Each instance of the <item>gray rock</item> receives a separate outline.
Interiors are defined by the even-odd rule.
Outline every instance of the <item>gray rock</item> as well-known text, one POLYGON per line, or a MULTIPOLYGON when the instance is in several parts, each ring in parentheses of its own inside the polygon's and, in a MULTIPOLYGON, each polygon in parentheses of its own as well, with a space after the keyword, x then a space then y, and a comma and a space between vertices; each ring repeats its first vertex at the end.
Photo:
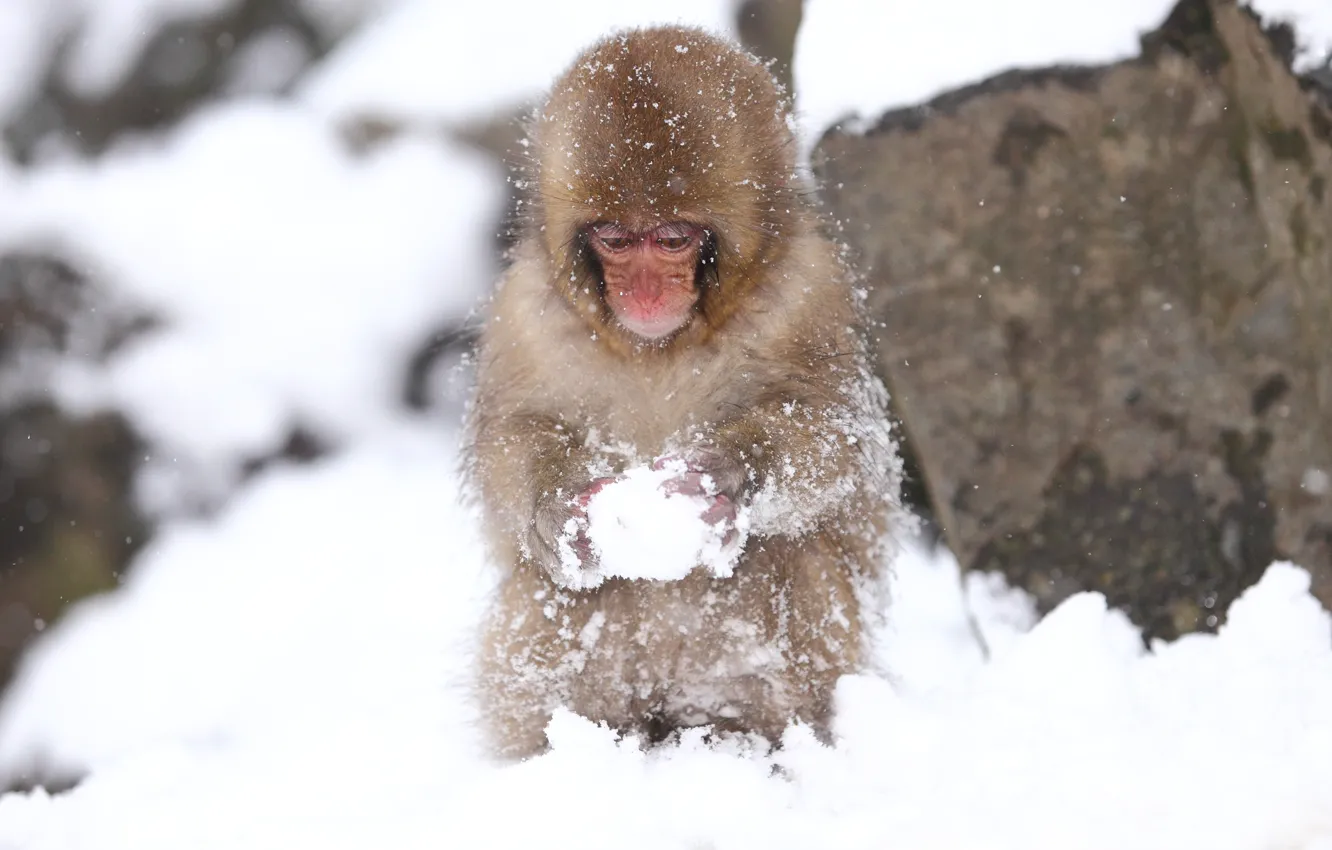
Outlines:
POLYGON ((770 67, 780 83, 787 91, 793 91, 793 64, 795 45, 803 14, 803 0, 742 0, 736 6, 735 18, 737 38, 746 49, 770 63, 770 67))
POLYGON ((128 563, 152 532, 148 520, 138 512, 131 497, 133 477, 147 446, 124 417, 114 411, 83 415, 63 411, 51 398, 49 384, 56 361, 67 357, 100 362, 153 323, 144 314, 122 306, 70 264, 41 252, 16 252, 0 256, 0 685, 6 683, 23 648, 75 600, 116 587, 128 563))
POLYGON ((1142 57, 1110 66, 1007 73, 918 107, 889 113, 864 134, 832 129, 814 153, 829 205, 870 278, 883 368, 945 537, 966 568, 1001 571, 1049 608, 1075 590, 1099 590, 1155 637, 1215 627, 1231 600, 1276 558, 1290 558, 1314 572, 1314 593, 1332 605, 1332 206, 1332 115, 1323 96, 1291 75, 1280 41, 1231 0, 1183 0, 1160 29, 1144 38, 1142 57))

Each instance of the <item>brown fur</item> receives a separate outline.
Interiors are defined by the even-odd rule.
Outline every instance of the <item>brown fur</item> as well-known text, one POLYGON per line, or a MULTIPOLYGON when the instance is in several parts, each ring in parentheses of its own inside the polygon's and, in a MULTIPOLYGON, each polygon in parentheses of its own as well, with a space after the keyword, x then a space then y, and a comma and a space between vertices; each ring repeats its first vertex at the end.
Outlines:
POLYGON ((835 679, 861 665, 866 592, 874 586, 884 559, 880 543, 900 477, 879 383, 870 376, 853 292, 834 246, 821 236, 797 176, 784 96, 763 66, 731 44, 693 29, 663 28, 615 35, 588 50, 558 82, 534 126, 533 218, 490 307, 481 342, 477 390, 470 419, 470 474, 480 496, 494 557, 507 568, 483 642, 479 687, 493 743, 499 752, 520 757, 543 749, 545 723, 559 704, 631 734, 702 724, 777 737, 793 718, 825 728, 835 679), (697 571, 678 583, 612 580, 591 591, 571 591, 556 584, 542 563, 534 537, 543 508, 579 492, 592 480, 700 444, 737 464, 741 502, 753 505, 752 535, 733 578, 717 579, 697 571), (670 220, 703 225, 714 238, 698 280, 705 291, 688 326, 665 342, 647 344, 614 325, 604 303, 594 260, 579 236, 588 224, 604 220, 642 229, 670 220))

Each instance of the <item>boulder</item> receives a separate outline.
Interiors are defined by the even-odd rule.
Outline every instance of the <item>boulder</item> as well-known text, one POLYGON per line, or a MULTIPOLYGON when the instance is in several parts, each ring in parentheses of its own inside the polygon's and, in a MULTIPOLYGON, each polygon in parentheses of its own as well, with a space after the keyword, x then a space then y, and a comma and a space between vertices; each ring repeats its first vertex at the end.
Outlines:
POLYGON ((85 596, 115 587, 131 557, 147 541, 150 523, 136 509, 131 495, 134 473, 146 449, 143 442, 124 417, 112 411, 80 416, 60 409, 49 392, 52 369, 60 358, 73 357, 100 360, 111 355, 124 341, 151 324, 144 315, 119 307, 71 265, 41 253, 13 253, 0 257, 0 687, 9 679, 20 651, 70 604, 85 596))
POLYGON ((1074 591, 1099 590, 1155 638, 1216 627, 1230 602, 1277 558, 1290 558, 1313 572, 1315 595, 1332 606, 1332 146, 1332 114, 1325 86, 1292 73, 1290 29, 1269 28, 1231 0, 1182 0, 1159 29, 1143 37, 1140 57, 1103 67, 1061 67, 1006 73, 916 107, 887 113, 864 132, 833 128, 813 156, 828 204, 870 280, 881 364, 937 521, 964 568, 1001 572, 1049 608, 1074 591))

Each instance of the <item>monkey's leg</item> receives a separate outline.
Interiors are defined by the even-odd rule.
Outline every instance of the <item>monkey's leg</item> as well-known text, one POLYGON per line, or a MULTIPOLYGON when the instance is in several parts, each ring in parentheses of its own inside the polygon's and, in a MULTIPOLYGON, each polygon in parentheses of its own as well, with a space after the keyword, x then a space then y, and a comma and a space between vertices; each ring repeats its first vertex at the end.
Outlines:
POLYGON ((809 723, 826 736, 833 688, 839 676, 857 664, 859 617, 849 572, 834 555, 839 547, 812 534, 799 539, 767 538, 753 545, 730 578, 714 579, 698 574, 648 591, 641 635, 644 651, 639 664, 655 664, 657 692, 661 694, 661 721, 668 730, 707 725, 721 732, 758 733, 776 745, 793 719, 809 723))
POLYGON ((652 610, 655 597, 663 591, 651 582, 611 579, 594 591, 580 596, 570 615, 570 624, 578 629, 576 639, 582 666, 570 682, 568 708, 581 716, 605 725, 623 735, 638 737, 641 743, 660 739, 663 730, 659 715, 659 689, 663 680, 668 679, 676 654, 661 645, 657 632, 644 612, 652 610))
POLYGON ((841 676, 859 670, 863 653, 863 621, 855 588, 854 568, 840 534, 824 531, 793 540, 781 566, 786 586, 784 651, 786 658, 784 689, 791 695, 791 712, 787 719, 797 719, 810 725, 821 740, 830 744, 834 689, 841 676))
POLYGON ((547 749, 545 729, 556 707, 568 701, 568 682, 579 659, 571 657, 567 626, 563 627, 559 601, 553 584, 533 565, 520 563, 501 585, 483 633, 478 682, 484 731, 492 751, 504 758, 527 758, 547 749))

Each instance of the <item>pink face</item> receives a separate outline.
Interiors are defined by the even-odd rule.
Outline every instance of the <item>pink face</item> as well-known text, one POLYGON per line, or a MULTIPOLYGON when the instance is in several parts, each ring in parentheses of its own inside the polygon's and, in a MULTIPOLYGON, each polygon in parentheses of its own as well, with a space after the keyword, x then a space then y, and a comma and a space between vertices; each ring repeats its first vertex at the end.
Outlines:
POLYGON ((690 319, 700 294, 695 279, 699 253, 706 234, 702 227, 682 222, 671 222, 644 232, 636 232, 614 223, 596 224, 587 229, 588 242, 600 261, 603 272, 605 298, 618 323, 627 330, 646 340, 660 340, 681 329, 690 319))

